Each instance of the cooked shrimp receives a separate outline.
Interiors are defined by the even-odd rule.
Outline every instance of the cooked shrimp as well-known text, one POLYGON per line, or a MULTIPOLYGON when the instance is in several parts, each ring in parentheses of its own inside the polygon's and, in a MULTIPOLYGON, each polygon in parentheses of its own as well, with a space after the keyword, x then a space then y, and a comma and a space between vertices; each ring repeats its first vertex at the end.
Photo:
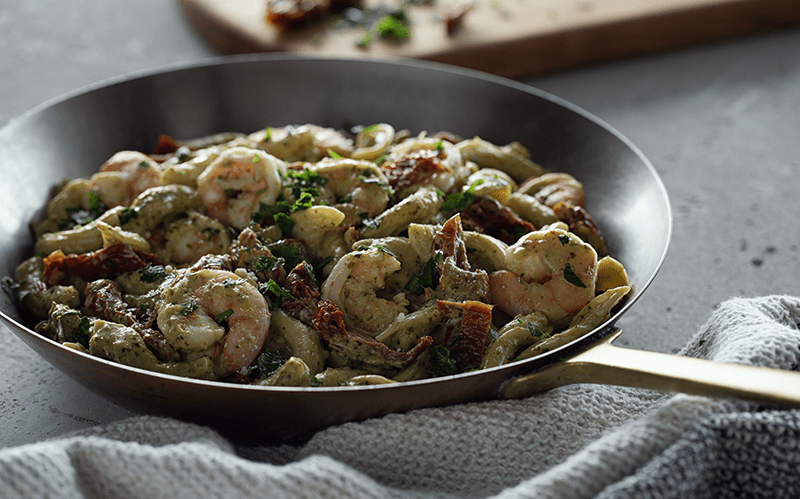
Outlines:
POLYGON ((263 346, 270 324, 270 311, 264 298, 253 284, 228 271, 204 269, 197 271, 185 271, 162 291, 157 323, 159 328, 172 345, 189 360, 200 357, 209 357, 214 362, 216 375, 223 377, 232 374, 251 364, 255 360, 263 346))
POLYGON ((143 153, 134 151, 122 151, 115 154, 100 167, 99 172, 90 177, 89 190, 94 191, 102 202, 111 207, 122 205, 127 207, 140 194, 149 188, 161 185, 161 170, 157 163, 143 153))
POLYGON ((165 261, 180 265, 196 262, 201 256, 208 254, 225 254, 231 246, 231 240, 227 230, 219 221, 195 211, 189 211, 186 216, 171 223, 167 228, 164 234, 165 242, 165 254, 158 255, 165 261))
POLYGON ((235 147, 225 151, 202 172, 197 181, 199 194, 210 216, 238 229, 244 229, 250 222, 250 215, 258 209, 260 202, 270 206, 275 203, 282 189, 282 177, 285 172, 285 163, 277 158, 263 152, 243 147, 235 147))
POLYGON ((371 218, 384 210, 388 204, 390 189, 386 179, 381 171, 373 162, 348 159, 325 159, 312 166, 312 171, 328 179, 319 189, 327 204, 346 203, 354 205, 360 212, 371 218))
POLYGON ((407 312, 404 294, 397 294, 392 302, 377 296, 377 292, 385 287, 386 277, 400 270, 402 264, 393 254, 376 247, 370 247, 364 250, 350 252, 340 259, 333 268, 321 291, 321 300, 331 300, 343 313, 345 322, 348 328, 375 336, 387 328, 389 324, 397 318, 399 314, 407 312))
POLYGON ((542 311, 550 321, 556 322, 578 310, 591 300, 595 291, 597 255, 594 249, 573 234, 561 228, 549 226, 539 231, 528 233, 506 250, 506 270, 496 271, 489 276, 490 289, 494 303, 502 310, 512 316, 529 314, 534 311, 542 311))

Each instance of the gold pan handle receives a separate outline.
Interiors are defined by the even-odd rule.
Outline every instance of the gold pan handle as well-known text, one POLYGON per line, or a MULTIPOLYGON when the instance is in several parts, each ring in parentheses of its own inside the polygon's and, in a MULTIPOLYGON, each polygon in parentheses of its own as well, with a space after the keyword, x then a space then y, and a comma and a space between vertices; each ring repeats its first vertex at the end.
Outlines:
POLYGON ((610 344, 621 334, 621 330, 617 330, 579 353, 534 373, 510 380, 500 390, 500 398, 521 398, 565 385, 580 383, 590 383, 642 388, 715 397, 731 397, 754 401, 793 406, 800 406, 800 373, 796 372, 738 364, 718 362, 702 359, 616 347, 610 344))

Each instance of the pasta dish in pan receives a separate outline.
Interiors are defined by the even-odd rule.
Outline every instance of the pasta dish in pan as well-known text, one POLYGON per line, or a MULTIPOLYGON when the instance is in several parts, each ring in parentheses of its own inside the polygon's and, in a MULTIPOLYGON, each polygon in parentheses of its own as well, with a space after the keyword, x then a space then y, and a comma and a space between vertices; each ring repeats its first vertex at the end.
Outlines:
POLYGON ((630 290, 623 265, 607 255, 603 235, 586 209, 582 183, 567 173, 549 172, 534 162, 522 144, 496 145, 480 138, 463 139, 447 132, 414 135, 385 123, 340 131, 315 125, 269 127, 247 135, 231 133, 182 142, 162 135, 153 154, 124 150, 113 155, 92 176, 63 182, 48 204, 45 218, 34 225, 35 253, 19 265, 11 287, 39 333, 70 348, 130 366, 178 376, 272 386, 336 386, 401 382, 488 368, 532 357, 578 338, 601 324, 630 290))

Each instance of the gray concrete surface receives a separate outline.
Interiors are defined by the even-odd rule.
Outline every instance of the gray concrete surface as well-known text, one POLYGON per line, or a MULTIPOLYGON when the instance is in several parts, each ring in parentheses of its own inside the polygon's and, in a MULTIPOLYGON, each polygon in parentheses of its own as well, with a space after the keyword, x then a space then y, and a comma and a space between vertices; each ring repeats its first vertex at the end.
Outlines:
MULTIPOLYGON (((800 29, 770 34, 609 63, 523 80, 589 110, 630 138, 652 161, 670 192, 674 213, 674 236, 668 257, 657 280, 620 324, 626 332, 617 344, 638 349, 671 352, 683 346, 718 303, 730 297, 800 293, 800 235, 797 230, 800 153, 800 29)), ((177 5, 170 0, 75 0, 67 3, 48 0, 0 0, 0 124, 50 99, 106 78, 172 63, 217 55, 185 22, 177 5)), ((132 414, 81 388, 39 358, 5 328, 0 328, 2 368, 0 372, 0 447, 33 442, 79 428, 121 419, 132 414)))

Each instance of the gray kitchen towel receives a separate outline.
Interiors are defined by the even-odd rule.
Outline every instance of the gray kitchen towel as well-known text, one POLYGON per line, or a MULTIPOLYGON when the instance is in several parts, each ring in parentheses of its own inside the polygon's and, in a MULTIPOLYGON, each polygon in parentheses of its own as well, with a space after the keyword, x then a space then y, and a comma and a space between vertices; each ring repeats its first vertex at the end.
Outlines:
MULTIPOLYGON (((599 385, 572 385, 521 400, 484 402, 420 410, 337 426, 318 433, 302 446, 235 445, 211 429, 171 419, 141 416, 75 432, 51 440, 0 450, 0 497, 131 498, 259 497, 300 498, 643 498, 799 497, 800 489, 800 411, 764 406, 749 402, 599 385)), ((737 298, 723 303, 679 354, 782 369, 796 369, 800 355, 800 298, 788 296, 771 296, 751 299, 737 298)))

